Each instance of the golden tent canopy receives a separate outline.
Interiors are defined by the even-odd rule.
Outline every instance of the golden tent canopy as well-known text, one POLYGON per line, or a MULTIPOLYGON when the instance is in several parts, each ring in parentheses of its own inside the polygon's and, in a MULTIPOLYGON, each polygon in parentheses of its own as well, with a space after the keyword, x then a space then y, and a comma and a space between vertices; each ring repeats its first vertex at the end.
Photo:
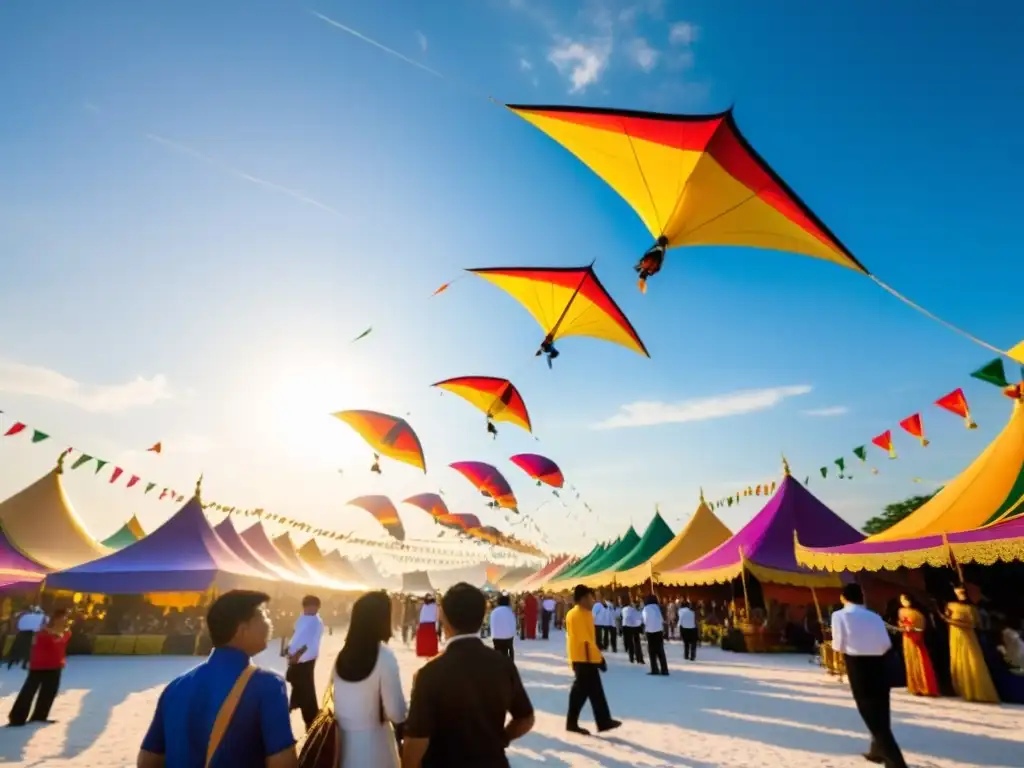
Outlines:
POLYGON ((63 453, 55 468, 27 487, 0 503, 0 523, 12 544, 28 557, 53 570, 64 570, 105 556, 113 552, 92 537, 74 510, 64 490, 62 480, 63 453))

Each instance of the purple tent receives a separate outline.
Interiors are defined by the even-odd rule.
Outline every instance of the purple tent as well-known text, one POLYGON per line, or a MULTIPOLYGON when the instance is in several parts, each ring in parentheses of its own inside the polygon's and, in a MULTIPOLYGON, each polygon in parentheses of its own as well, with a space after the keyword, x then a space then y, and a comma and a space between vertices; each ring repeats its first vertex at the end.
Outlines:
POLYGON ((833 546, 849 544, 863 539, 864 535, 845 522, 790 476, 787 472, 779 488, 767 504, 746 526, 725 542, 701 558, 681 568, 663 572, 660 581, 670 585, 690 586, 728 582, 740 576, 744 568, 760 580, 768 583, 821 587, 841 585, 838 578, 831 574, 816 573, 798 564, 794 550, 794 535, 814 546, 833 546))
POLYGON ((22 554, 8 539, 0 525, 0 588, 20 588, 24 586, 39 584, 49 571, 41 565, 22 554))
POLYGON ((894 570, 901 567, 919 568, 925 565, 947 567, 952 564, 951 553, 957 562, 990 565, 998 561, 1010 562, 1024 560, 1024 517, 1017 517, 999 523, 967 531, 884 541, 866 541, 834 547, 815 547, 805 540, 802 533, 797 537, 796 558, 802 565, 832 572, 894 570))
POLYGON ((300 583, 307 583, 311 581, 310 577, 295 570, 271 541, 261 523, 258 522, 239 534, 246 544, 265 561, 272 565, 276 569, 287 573, 290 580, 300 583))
POLYGON ((279 552, 291 571, 299 574, 307 581, 314 583, 322 583, 325 577, 317 572, 300 558, 296 550, 289 534, 285 533, 272 540, 274 548, 279 552))
POLYGON ((265 559, 243 539, 234 526, 229 516, 220 523, 214 527, 214 531, 232 553, 248 565, 271 578, 292 581, 296 579, 295 575, 285 568, 280 567, 265 559))
POLYGON ((221 589, 252 587, 265 587, 273 578, 247 564, 232 552, 217 536, 206 519, 199 499, 194 496, 164 524, 139 541, 102 558, 52 574, 46 579, 49 588, 80 592, 111 594, 135 594, 155 592, 202 592, 214 587, 221 589))

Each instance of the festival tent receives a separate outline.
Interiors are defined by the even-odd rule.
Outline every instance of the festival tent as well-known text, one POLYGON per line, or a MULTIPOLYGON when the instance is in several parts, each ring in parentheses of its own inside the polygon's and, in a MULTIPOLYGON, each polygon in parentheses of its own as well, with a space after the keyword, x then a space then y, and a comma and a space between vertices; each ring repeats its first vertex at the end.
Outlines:
POLYGON ((31 559, 50 569, 57 570, 69 568, 110 554, 111 550, 101 544, 90 535, 70 504, 62 485, 63 453, 53 470, 22 490, 0 503, 0 522, 9 541, 20 551, 31 559))
POLYGON ((274 569, 289 574, 287 578, 293 582, 308 584, 314 581, 310 575, 294 568, 291 564, 273 544, 260 521, 240 533, 242 540, 264 561, 272 565, 274 569))
POLYGON ((338 588, 328 576, 311 566, 300 557, 288 532, 276 537, 272 542, 292 571, 299 574, 308 581, 325 587, 338 588))
POLYGON ((596 560, 607 551, 609 547, 614 545, 615 542, 611 543, 602 543, 597 544, 592 550, 585 555, 579 558, 574 562, 570 561, 565 567, 557 571, 547 578, 545 582, 536 584, 535 586, 548 588, 548 586, 566 579, 572 578, 578 571, 584 568, 590 563, 596 560))
POLYGON ((433 594, 435 590, 426 571, 413 571, 402 574, 402 592, 409 594, 433 594))
POLYGON ((366 557, 364 558, 352 560, 351 563, 364 582, 375 588, 390 590, 395 590, 399 589, 401 585, 400 579, 397 575, 384 576, 380 571, 373 557, 366 557))
POLYGON ((324 555, 323 561, 326 573, 338 582, 353 585, 360 590, 379 589, 376 585, 371 584, 355 567, 351 562, 336 549, 324 555))
POLYGON ((547 581, 548 577, 570 566, 575 563, 575 559, 570 555, 562 555, 552 559, 545 565, 537 571, 521 581, 510 589, 511 592, 519 593, 533 589, 541 585, 547 581))
POLYGON ((168 592, 187 593, 204 592, 214 587, 220 590, 249 587, 265 587, 274 579, 248 565, 235 555, 214 532, 204 514, 198 492, 166 522, 146 537, 120 550, 99 559, 52 574, 47 579, 47 587, 62 590, 110 594, 134 594, 168 592))
POLYGON ((430 583, 439 591, 444 591, 455 584, 463 582, 475 585, 480 585, 486 582, 487 565, 483 563, 478 563, 473 565, 446 569, 432 569, 426 572, 430 583))
POLYGON ((119 550, 143 538, 145 534, 136 516, 134 514, 120 529, 110 536, 102 541, 102 545, 112 550, 119 550))
POLYGON ((704 556, 683 567, 662 572, 659 582, 667 585, 690 586, 729 583, 747 571, 761 582, 802 587, 839 587, 841 581, 833 574, 816 573, 798 564, 794 552, 794 535, 814 546, 831 546, 849 544, 862 539, 863 535, 843 520, 789 475, 788 465, 784 464, 785 475, 776 492, 761 511, 735 535, 704 556))
POLYGON ((0 524, 0 588, 37 584, 43 580, 49 571, 38 563, 26 557, 9 541, 0 524))
POLYGON ((234 526, 230 517, 226 517, 214 527, 214 531, 228 549, 249 566, 267 575, 268 577, 290 582, 301 583, 299 578, 292 572, 262 557, 242 536, 234 526))
POLYGON ((317 544, 315 538, 311 538, 295 553, 311 573, 317 574, 326 584, 336 589, 348 591, 359 591, 366 589, 359 578, 353 578, 351 574, 346 574, 346 578, 340 579, 331 573, 332 565, 338 565, 343 569, 347 564, 343 559, 339 562, 329 563, 317 544))
POLYGON ((599 573, 617 562, 630 552, 639 543, 640 538, 631 524, 625 534, 599 557, 575 572, 571 578, 578 580, 599 573))
POLYGON ((628 551, 625 555, 607 567, 593 574, 580 579, 580 583, 595 588, 618 583, 618 573, 646 563, 668 543, 673 539, 673 532, 657 511, 654 517, 642 536, 633 548, 628 551))
POLYGON ((530 566, 522 566, 511 568, 504 573, 494 583, 495 588, 500 591, 509 591, 518 583, 536 572, 536 569, 530 566))
POLYGON ((730 538, 732 533, 713 512, 701 493, 699 505, 687 524, 681 531, 647 561, 639 563, 632 568, 619 570, 615 578, 617 586, 634 587, 642 584, 653 577, 656 582, 662 572, 683 567, 706 554, 730 538))

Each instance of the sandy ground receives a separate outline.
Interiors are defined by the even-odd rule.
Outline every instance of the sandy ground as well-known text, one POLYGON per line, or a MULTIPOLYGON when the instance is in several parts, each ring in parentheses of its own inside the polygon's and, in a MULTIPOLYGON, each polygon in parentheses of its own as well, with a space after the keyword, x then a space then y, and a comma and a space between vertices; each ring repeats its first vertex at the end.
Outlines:
MULTIPOLYGON (((847 688, 798 656, 742 656, 702 647, 697 663, 684 663, 679 643, 670 644, 670 678, 650 678, 619 654, 612 654, 604 682, 614 714, 626 723, 611 736, 578 737, 564 732, 564 715, 571 675, 563 657, 564 639, 554 634, 551 640, 519 643, 517 663, 537 711, 537 728, 509 751, 512 766, 631 768, 657 766, 715 767, 780 766, 787 768, 859 768, 868 765, 860 756, 868 740, 847 688)), ((161 688, 168 680, 196 663, 195 659, 180 657, 72 657, 64 676, 62 690, 52 713, 58 724, 0 730, 0 765, 93 768, 132 766, 161 688)), ((1024 766, 1024 708, 971 704, 952 699, 920 700, 899 691, 893 697, 894 729, 911 766, 1024 766)), ((24 672, 0 670, 0 717, 5 721, 24 672)), ((324 660, 318 667, 318 686, 321 691, 342 638, 337 635, 325 639, 324 660)), ((407 688, 420 661, 398 641, 397 648, 407 688)), ((283 659, 268 651, 258 661, 263 665, 283 670, 283 659)), ((301 734, 301 721, 295 712, 294 731, 301 734)))

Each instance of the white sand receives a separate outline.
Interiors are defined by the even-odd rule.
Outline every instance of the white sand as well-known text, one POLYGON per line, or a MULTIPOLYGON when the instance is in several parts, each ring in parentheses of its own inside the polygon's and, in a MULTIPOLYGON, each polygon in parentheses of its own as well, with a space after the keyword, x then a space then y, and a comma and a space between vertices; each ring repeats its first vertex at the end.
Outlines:
MULTIPOLYGON (((808 663, 806 657, 736 655, 702 647, 698 663, 685 663, 678 643, 668 647, 672 677, 652 678, 628 664, 622 653, 612 655, 604 682, 614 714, 626 724, 609 736, 580 737, 564 733, 564 715, 571 675, 563 657, 564 639, 555 634, 550 641, 519 642, 517 662, 537 711, 537 729, 509 750, 512 766, 632 768, 655 766, 686 766, 693 768, 767 766, 802 768, 862 767, 868 764, 858 754, 867 747, 867 737, 847 688, 808 663)), ((62 691, 51 713, 57 724, 0 730, 0 765, 93 768, 131 766, 163 684, 197 662, 185 657, 71 657, 64 675, 62 691)), ((893 694, 894 729, 911 766, 1024 766, 1024 708, 970 704, 955 699, 921 700, 900 691, 893 694)), ((25 673, 0 669, 0 722, 4 721, 25 673)), ((325 639, 324 658, 318 669, 318 688, 322 690, 341 639, 338 635, 325 639)), ((399 642, 395 644, 407 686, 420 661, 399 642)), ((283 659, 269 651, 259 661, 264 665, 283 670, 283 659)), ((301 721, 295 712, 294 731, 301 734, 301 721)), ((584 726, 590 718, 589 706, 584 715, 584 726)))

